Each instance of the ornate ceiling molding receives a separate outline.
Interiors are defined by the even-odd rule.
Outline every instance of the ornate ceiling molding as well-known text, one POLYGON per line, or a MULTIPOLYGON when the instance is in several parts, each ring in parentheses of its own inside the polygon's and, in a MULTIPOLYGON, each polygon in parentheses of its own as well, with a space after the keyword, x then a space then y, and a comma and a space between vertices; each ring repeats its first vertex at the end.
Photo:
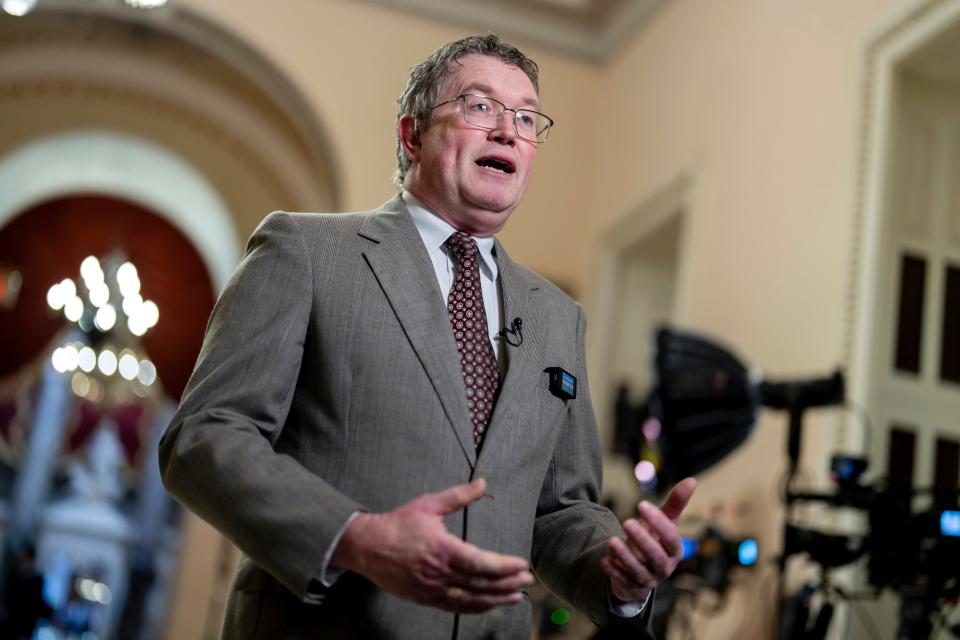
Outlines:
POLYGON ((365 0, 370 3, 483 32, 492 31, 504 37, 521 39, 536 45, 595 64, 602 64, 641 29, 667 0, 489 0, 480 3, 470 0, 365 0))
POLYGON ((246 140, 243 147, 273 146, 272 153, 254 152, 273 167, 273 171, 287 176, 282 182, 294 182, 304 209, 336 210, 340 183, 332 145, 313 107, 285 74, 244 41, 187 8, 174 3, 153 11, 134 10, 119 3, 100 0, 43 0, 27 20, 0 20, 0 55, 11 58, 26 55, 21 72, 7 63, 0 75, 10 80, 28 67, 37 73, 32 78, 57 81, 66 77, 97 85, 115 86, 178 103, 237 133, 246 140), (276 163, 282 146, 289 162, 276 163), (271 136, 257 136, 260 140, 249 140, 257 132, 271 136), (246 129, 256 121, 258 129, 246 129))
POLYGON ((35 100, 45 97, 56 100, 58 95, 70 95, 109 109, 114 106, 142 113, 145 123, 170 118, 212 145, 232 149, 259 175, 268 176, 299 204, 319 203, 331 204, 324 185, 296 140, 292 140, 281 122, 241 99, 228 87, 148 56, 116 50, 104 45, 91 47, 62 40, 29 46, 0 47, 0 100, 35 100))

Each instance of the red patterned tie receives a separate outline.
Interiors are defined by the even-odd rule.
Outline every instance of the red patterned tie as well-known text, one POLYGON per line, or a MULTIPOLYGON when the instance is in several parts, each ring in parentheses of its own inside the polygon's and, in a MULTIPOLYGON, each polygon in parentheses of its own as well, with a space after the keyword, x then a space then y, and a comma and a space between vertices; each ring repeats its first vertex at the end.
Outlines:
POLYGON ((457 231, 445 243, 450 253, 458 262, 458 270, 448 297, 448 311, 460 358, 469 409, 472 421, 475 446, 479 450, 486 429, 495 404, 499 382, 499 370, 490 339, 481 289, 479 269, 479 251, 475 240, 466 233, 457 231))

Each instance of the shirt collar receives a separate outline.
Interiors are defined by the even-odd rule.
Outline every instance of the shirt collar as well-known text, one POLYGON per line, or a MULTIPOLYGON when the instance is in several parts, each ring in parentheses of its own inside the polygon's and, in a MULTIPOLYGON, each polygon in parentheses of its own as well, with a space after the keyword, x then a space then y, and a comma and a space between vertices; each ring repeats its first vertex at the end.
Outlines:
MULTIPOLYGON (((402 197, 410 213, 416 227, 429 253, 439 250, 446 252, 444 245, 446 241, 457 229, 428 209, 414 196, 410 192, 403 190, 402 197)), ((476 237, 472 236, 477 243, 482 264, 492 279, 496 279, 498 271, 493 252, 495 239, 491 236, 485 237, 476 237)))

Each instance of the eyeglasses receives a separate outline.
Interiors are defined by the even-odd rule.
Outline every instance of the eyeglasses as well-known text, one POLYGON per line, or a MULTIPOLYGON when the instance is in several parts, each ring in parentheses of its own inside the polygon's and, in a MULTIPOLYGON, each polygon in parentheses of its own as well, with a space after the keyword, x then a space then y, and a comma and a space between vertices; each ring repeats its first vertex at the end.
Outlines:
POLYGON ((531 142, 540 143, 545 142, 554 123, 552 119, 545 115, 536 111, 525 109, 512 109, 507 107, 501 102, 492 98, 470 94, 461 94, 455 98, 438 104, 430 108, 432 110, 450 103, 463 100, 463 116, 467 123, 486 129, 493 129, 498 126, 500 118, 505 112, 510 111, 514 114, 513 119, 518 137, 531 142))

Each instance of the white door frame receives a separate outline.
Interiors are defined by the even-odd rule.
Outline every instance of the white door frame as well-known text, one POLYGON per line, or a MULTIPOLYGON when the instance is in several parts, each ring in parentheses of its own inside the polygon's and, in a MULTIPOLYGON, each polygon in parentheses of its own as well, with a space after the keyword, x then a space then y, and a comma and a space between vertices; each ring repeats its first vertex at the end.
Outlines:
POLYGON ((590 378, 595 397, 594 404, 602 441, 608 443, 611 433, 610 409, 605 395, 610 389, 611 381, 608 366, 615 349, 620 305, 618 299, 624 268, 625 255, 629 249, 642 242, 674 218, 680 223, 680 235, 678 245, 677 276, 672 323, 681 323, 686 316, 686 284, 689 271, 690 220, 689 215, 692 208, 694 181, 688 174, 680 174, 659 189, 635 209, 616 222, 610 225, 599 234, 595 269, 597 286, 590 300, 591 314, 589 328, 587 353, 594 355, 590 359, 590 378))
MULTIPOLYGON (((960 3, 950 0, 927 0, 919 4, 911 3, 893 14, 869 35, 863 47, 864 55, 860 72, 861 94, 857 133, 859 153, 856 159, 851 247, 851 266, 848 278, 843 357, 847 374, 847 397, 863 406, 869 397, 877 325, 875 321, 876 295, 881 276, 879 261, 888 191, 885 187, 895 131, 895 77, 897 65, 921 46, 960 19, 960 3)), ((834 430, 836 450, 857 450, 860 445, 859 429, 854 434, 845 420, 834 430)))

